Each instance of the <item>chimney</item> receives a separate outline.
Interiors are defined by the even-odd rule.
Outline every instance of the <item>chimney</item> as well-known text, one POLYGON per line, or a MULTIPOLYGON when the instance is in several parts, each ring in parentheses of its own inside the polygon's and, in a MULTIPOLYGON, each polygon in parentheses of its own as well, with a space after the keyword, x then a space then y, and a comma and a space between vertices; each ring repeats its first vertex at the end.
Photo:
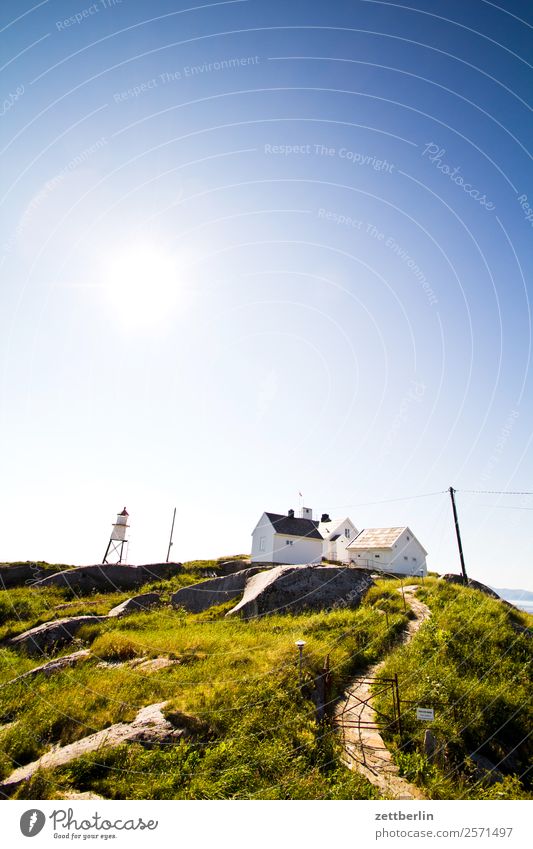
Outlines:
POLYGON ((309 519, 312 520, 312 509, 307 507, 302 506, 301 511, 300 517, 305 519, 309 519))
POLYGON ((288 517, 290 518, 294 518, 294 511, 293 509, 289 509, 288 513, 288 517))
POLYGON ((323 513, 320 520, 322 523, 331 521, 330 517, 328 513, 323 513))

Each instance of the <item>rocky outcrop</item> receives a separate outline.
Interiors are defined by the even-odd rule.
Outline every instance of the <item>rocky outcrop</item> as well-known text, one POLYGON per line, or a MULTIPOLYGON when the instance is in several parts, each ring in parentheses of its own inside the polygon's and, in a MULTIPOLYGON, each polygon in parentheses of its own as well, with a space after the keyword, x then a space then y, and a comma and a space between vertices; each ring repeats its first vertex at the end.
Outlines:
MULTIPOLYGON (((6 645, 10 648, 23 650, 30 656, 41 655, 65 646, 74 639, 78 631, 83 625, 99 623, 111 618, 119 618, 134 613, 138 613, 148 610, 153 606, 161 604, 161 596, 157 593, 147 593, 131 597, 115 607, 106 615, 80 615, 70 618, 65 618, 53 620, 30 629, 6 641, 6 645)), ((43 666, 34 672, 49 669, 55 672, 54 664, 66 663, 67 658, 61 658, 43 666)), ((76 658, 80 657, 82 653, 78 652, 70 656, 76 658)))
POLYGON ((29 656, 38 656, 72 642, 76 634, 83 625, 96 624, 106 620, 107 616, 81 615, 71 618, 59 619, 44 623, 7 640, 7 647, 15 649, 23 649, 29 656))
POLYGON ((109 611, 108 616, 109 618, 121 617, 133 613, 137 613, 146 611, 153 607, 161 605, 161 596, 157 593, 147 593, 135 596, 126 600, 109 611))
POLYGON ((241 559, 237 560, 217 561, 216 570, 218 576, 225 576, 249 568, 251 565, 251 560, 241 559))
POLYGON ((176 607, 182 607, 191 612, 197 613, 235 598, 241 595, 249 578, 262 570, 262 566, 248 568, 230 575, 210 579, 178 590, 171 598, 171 603, 176 607))
POLYGON ((59 791, 55 798, 59 800, 71 801, 88 800, 104 800, 105 797, 90 791, 59 791))
POLYGON ((38 666, 0 685, 0 689, 15 683, 32 678, 39 674, 42 674, 48 677, 55 673, 71 667, 87 660, 91 656, 89 650, 81 650, 53 660, 38 666))
POLYGON ((171 658, 167 656, 160 656, 153 658, 142 656, 126 661, 111 661, 101 660, 97 663, 97 667, 110 669, 127 668, 142 672, 144 674, 152 674, 179 664, 181 662, 179 658, 171 658))
POLYGON ((44 566, 32 562, 0 564, 0 589, 8 589, 18 586, 31 585, 35 582, 62 570, 60 566, 54 567, 47 564, 44 566))
POLYGON ((84 755, 102 748, 112 748, 126 742, 137 742, 147 746, 162 743, 169 744, 206 728, 197 718, 178 713, 170 714, 168 718, 163 715, 162 710, 167 703, 163 702, 143 707, 131 723, 118 723, 61 748, 50 751, 37 760, 17 769, 6 779, 0 783, 0 794, 5 797, 11 795, 22 782, 30 779, 38 770, 60 767, 84 755))
POLYGON ((82 593, 87 593, 93 590, 110 591, 133 589, 152 581, 169 578, 184 571, 181 563, 160 563, 136 566, 131 566, 120 564, 102 564, 77 567, 59 572, 37 581, 34 587, 59 586, 66 586, 82 593))
MULTIPOLYGON (((504 601, 497 593, 489 587, 473 579, 468 579, 468 588, 475 589, 493 598, 504 601)), ((464 585, 464 583, 462 575, 453 573, 449 573, 441 576, 441 580, 442 580, 448 583, 455 584, 464 585)))
POLYGON ((270 613, 296 613, 305 610, 317 610, 335 607, 356 607, 373 582, 369 575, 358 570, 344 567, 324 567, 306 565, 302 566, 280 566, 248 578, 242 600, 226 616, 239 615, 246 619, 258 617, 270 613))

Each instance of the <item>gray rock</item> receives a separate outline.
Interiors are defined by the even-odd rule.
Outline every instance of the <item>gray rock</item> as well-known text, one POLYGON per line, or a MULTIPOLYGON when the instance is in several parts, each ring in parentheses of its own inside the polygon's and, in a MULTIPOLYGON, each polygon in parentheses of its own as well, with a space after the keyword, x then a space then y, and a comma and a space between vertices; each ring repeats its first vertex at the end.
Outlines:
POLYGON ((136 566, 109 564, 82 566, 62 571, 37 581, 34 585, 35 587, 58 586, 66 586, 84 593, 94 590, 112 591, 133 589, 145 583, 170 577, 183 571, 183 566, 179 563, 161 563, 136 566))
POLYGON ((237 597, 242 594, 248 578, 263 570, 262 566, 248 568, 230 575, 210 579, 178 590, 171 598, 171 603, 176 607, 182 607, 191 612, 197 613, 237 597))
POLYGON ((133 613, 138 613, 148 610, 152 607, 157 606, 161 604, 161 596, 157 593, 146 593, 129 598, 109 611, 108 618, 121 617, 133 613))
POLYGON ((170 744, 184 737, 197 733, 205 725, 195 718, 184 714, 170 714, 171 719, 165 717, 162 712, 167 703, 163 702, 142 708, 131 723, 118 723, 61 748, 50 751, 36 761, 16 769, 4 781, 0 782, 0 795, 9 796, 23 781, 27 781, 40 769, 60 767, 88 753, 101 749, 114 747, 127 742, 137 742, 147 746, 162 743, 170 744), (180 726, 176 727, 175 720, 179 720, 180 726))
MULTIPOLYGON (((502 600, 500 596, 493 590, 489 587, 479 582, 472 579, 468 579, 468 587, 472 589, 476 589, 493 598, 500 600, 502 600)), ((441 576, 441 580, 442 580, 448 583, 463 585, 463 578, 461 574, 449 573, 441 576)))
MULTIPOLYGON (((500 601, 505 606, 514 610, 518 609, 512 604, 500 596, 493 589, 482 583, 472 579, 468 579, 468 588, 477 590, 490 597, 500 601)), ((449 573, 441 576, 441 580, 453 584, 464 585, 462 574, 449 573)))
POLYGON ((279 566, 266 572, 250 577, 247 582, 242 600, 226 616, 239 615, 244 618, 253 618, 270 613, 296 613, 305 610, 316 610, 334 607, 356 607, 373 582, 369 575, 358 570, 345 567, 324 567, 309 565, 300 566, 279 566))
POLYGON ((106 798, 90 791, 59 791, 58 799, 68 801, 91 800, 103 800, 106 798))
POLYGON ((433 757, 433 756, 437 750, 438 744, 437 739, 435 735, 430 729, 426 729, 424 733, 423 747, 423 751, 425 755, 429 758, 433 757))
POLYGON ((71 654, 52 660, 44 664, 38 666, 0 685, 0 689, 23 680, 32 678, 41 673, 48 677, 57 672, 75 665, 90 658, 90 650, 81 650, 71 654))
POLYGON ((46 568, 31 562, 21 563, 4 564, 0 565, 0 588, 6 589, 18 586, 31 585, 37 581, 62 570, 63 567, 46 566, 46 568))
POLYGON ((79 629, 85 624, 94 624, 105 621, 107 617, 92 615, 82 615, 71 618, 57 619, 32 628, 8 640, 7 645, 11 648, 25 650, 28 655, 37 656, 72 642, 79 629))
POLYGON ((252 561, 242 559, 240 560, 231 560, 218 562, 216 567, 218 576, 225 576, 241 571, 250 567, 252 561))

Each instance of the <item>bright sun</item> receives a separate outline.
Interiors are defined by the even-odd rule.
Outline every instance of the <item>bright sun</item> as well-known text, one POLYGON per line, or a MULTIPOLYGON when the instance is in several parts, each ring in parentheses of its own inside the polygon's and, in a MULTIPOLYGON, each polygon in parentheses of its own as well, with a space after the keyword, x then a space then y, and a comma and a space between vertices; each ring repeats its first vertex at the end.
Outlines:
POLYGON ((177 264, 173 256, 164 249, 152 244, 141 244, 126 245, 107 260, 103 272, 103 286, 106 299, 116 314, 117 320, 129 327, 145 327, 160 323, 168 317, 176 303, 180 287, 177 264))

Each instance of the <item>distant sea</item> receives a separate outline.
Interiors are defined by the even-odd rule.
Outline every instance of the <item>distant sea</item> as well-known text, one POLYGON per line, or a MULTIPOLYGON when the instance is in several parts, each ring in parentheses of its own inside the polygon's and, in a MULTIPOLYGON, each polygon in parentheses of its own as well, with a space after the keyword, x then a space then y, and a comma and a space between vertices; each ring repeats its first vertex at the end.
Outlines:
POLYGON ((528 613, 533 614, 533 600, 528 598, 514 597, 510 595, 505 594, 501 594, 501 597, 512 604, 516 607, 528 613))

